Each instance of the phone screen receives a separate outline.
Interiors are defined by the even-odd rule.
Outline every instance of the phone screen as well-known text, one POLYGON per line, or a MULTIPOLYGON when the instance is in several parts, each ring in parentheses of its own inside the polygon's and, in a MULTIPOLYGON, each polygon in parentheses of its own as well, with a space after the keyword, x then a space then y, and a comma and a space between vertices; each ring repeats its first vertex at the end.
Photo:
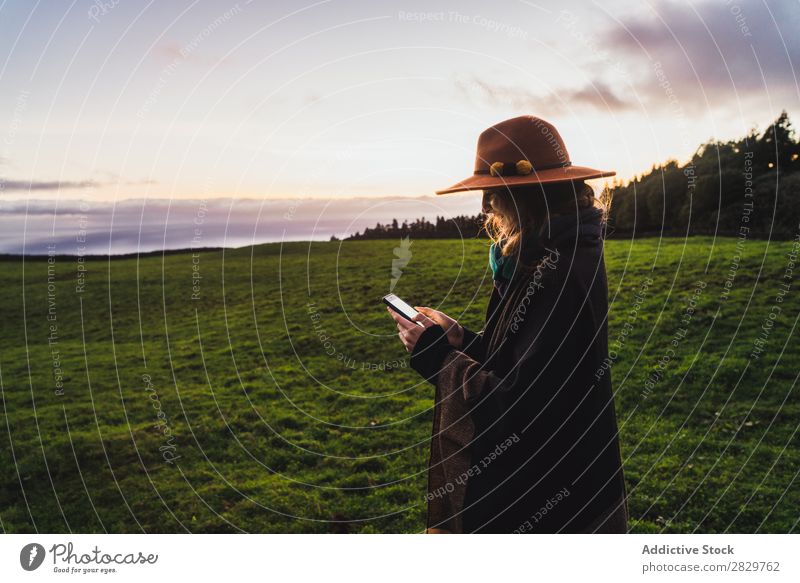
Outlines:
POLYGON ((412 320, 419 312, 412 307, 393 293, 383 297, 384 302, 396 311, 406 317, 407 319, 412 320))

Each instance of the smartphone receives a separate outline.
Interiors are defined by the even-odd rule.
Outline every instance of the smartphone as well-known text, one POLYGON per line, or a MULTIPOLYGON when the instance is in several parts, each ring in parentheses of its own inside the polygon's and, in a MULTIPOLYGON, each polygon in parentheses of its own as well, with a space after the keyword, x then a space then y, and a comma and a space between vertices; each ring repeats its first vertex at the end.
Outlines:
POLYGON ((394 294, 388 294, 382 298, 383 302, 394 311, 406 319, 422 326, 422 324, 413 320, 413 318, 420 313, 407 303, 394 294))

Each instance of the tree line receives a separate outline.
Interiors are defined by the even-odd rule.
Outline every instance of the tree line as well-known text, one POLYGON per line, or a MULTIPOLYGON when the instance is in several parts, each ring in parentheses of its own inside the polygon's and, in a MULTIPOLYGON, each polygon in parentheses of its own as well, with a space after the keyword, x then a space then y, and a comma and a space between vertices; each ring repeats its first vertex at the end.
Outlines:
MULTIPOLYGON (((660 234, 677 236, 692 235, 725 235, 785 239, 797 237, 800 217, 800 141, 785 110, 764 132, 753 129, 740 139, 727 141, 711 140, 701 144, 685 164, 670 160, 627 182, 615 181, 606 196, 610 200, 608 233, 610 237, 652 236, 660 234)), ((448 219, 437 216, 434 223, 423 218, 399 224, 397 220, 355 233, 349 239, 379 239, 411 236, 415 238, 455 238, 485 236, 482 227, 485 215, 478 214, 473 216, 462 215, 448 219)))
POLYGON ((473 238, 487 235, 481 230, 485 216, 480 213, 474 216, 460 215, 448 219, 442 216, 436 216, 434 223, 423 217, 412 222, 405 221, 401 224, 395 219, 389 224, 378 223, 374 228, 365 228, 363 233, 358 232, 347 238, 351 240, 396 238, 410 236, 417 239, 426 238, 473 238))
POLYGON ((611 203, 609 215, 609 232, 619 235, 663 233, 677 235, 712 234, 783 238, 792 238, 797 235, 800 215, 800 145, 786 111, 762 133, 752 130, 739 140, 706 142, 697 149, 689 161, 682 165, 673 160, 653 168, 625 185, 617 183, 611 190, 611 203))

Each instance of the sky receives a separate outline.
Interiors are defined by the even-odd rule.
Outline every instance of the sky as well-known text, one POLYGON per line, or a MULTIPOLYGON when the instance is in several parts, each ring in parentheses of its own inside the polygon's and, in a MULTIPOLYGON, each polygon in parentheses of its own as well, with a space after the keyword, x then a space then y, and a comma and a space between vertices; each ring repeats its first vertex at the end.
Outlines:
MULTIPOLYGON (((800 62, 800 4, 795 0, 619 1, 434 1, 421 2, 286 1, 0 0, 0 213, 19 206, 11 202, 48 199, 110 203, 131 199, 348 199, 352 197, 416 197, 428 195, 471 174, 477 135, 501 119, 534 113, 557 126, 575 164, 615 170, 623 181, 669 159, 685 161, 702 141, 739 137, 755 126, 763 130, 784 109, 800 120, 800 93, 794 64, 800 62)), ((460 195, 465 204, 474 205, 474 195, 460 195)))

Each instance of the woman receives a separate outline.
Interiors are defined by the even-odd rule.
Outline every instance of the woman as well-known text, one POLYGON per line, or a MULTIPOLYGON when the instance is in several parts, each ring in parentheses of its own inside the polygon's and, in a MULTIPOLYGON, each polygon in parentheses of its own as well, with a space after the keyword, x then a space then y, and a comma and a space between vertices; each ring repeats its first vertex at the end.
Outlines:
POLYGON ((428 308, 418 308, 421 327, 393 314, 403 343, 411 354, 411 366, 436 386, 434 424, 429 465, 427 533, 494 532, 624 533, 627 529, 627 504, 608 363, 607 334, 607 285, 603 255, 603 210, 584 180, 615 174, 572 165, 560 135, 551 123, 528 115, 501 122, 480 134, 474 175, 438 194, 483 189, 494 282, 483 332, 470 332, 444 313, 428 308))

